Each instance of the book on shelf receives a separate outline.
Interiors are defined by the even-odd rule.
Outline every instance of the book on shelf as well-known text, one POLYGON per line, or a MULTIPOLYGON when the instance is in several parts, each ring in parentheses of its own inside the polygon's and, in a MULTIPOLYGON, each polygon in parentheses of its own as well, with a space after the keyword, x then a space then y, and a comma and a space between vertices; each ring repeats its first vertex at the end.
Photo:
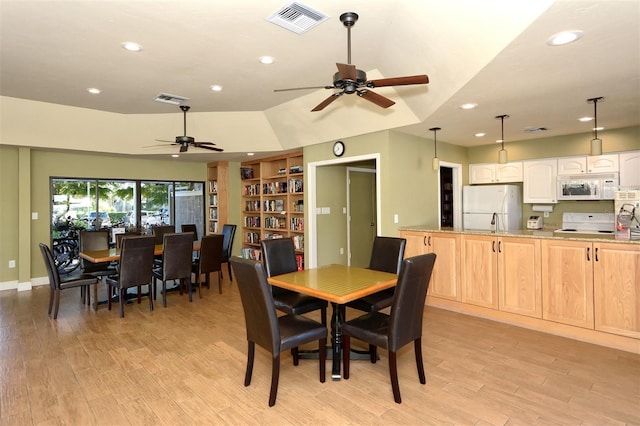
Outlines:
POLYGON ((256 232, 248 232, 246 235, 245 242, 251 244, 260 244, 261 240, 260 235, 260 233, 256 232))
POLYGON ((252 179, 254 178, 253 169, 251 168, 242 167, 241 170, 241 179, 252 179))
POLYGON ((302 235, 293 235, 292 238, 295 250, 301 251, 304 250, 304 236, 302 235))
POLYGON ((210 194, 209 197, 209 202, 210 206, 217 207, 218 203, 218 195, 216 194, 210 194))
POLYGON ((210 219, 213 220, 217 220, 218 218, 218 212, 217 208, 213 207, 211 208, 210 209, 210 219))
POLYGON ((244 219, 244 226, 247 227, 258 228, 260 227, 260 223, 261 221, 259 216, 245 216, 244 219))
POLYGON ((296 166, 291 166, 290 169, 289 173, 292 174, 303 173, 303 166, 298 165, 296 166))
POLYGON ((300 232, 304 231, 304 218, 302 217, 292 217, 290 221, 290 229, 293 231, 300 231, 300 232))
POLYGON ((289 179, 289 180, 288 184, 289 192, 294 193, 302 193, 303 191, 303 180, 301 179, 289 179))
POLYGON ((304 212, 304 201, 302 200, 298 200, 293 202, 293 211, 296 212, 304 212))
POLYGON ((300 254, 296 254, 296 260, 298 272, 304 270, 304 256, 300 254))
POLYGON ((241 251, 242 257, 246 259, 249 259, 259 261, 261 260, 261 251, 258 249, 253 248, 249 247, 243 247, 241 251))
POLYGON ((212 233, 218 233, 218 222, 210 222, 209 225, 209 232, 212 233))
POLYGON ((209 192, 213 192, 211 193, 217 192, 217 180, 211 180, 209 183, 209 192))
POLYGON ((275 233, 271 233, 267 232, 266 234, 265 232, 265 240, 272 239, 279 239, 284 238, 282 234, 275 233))

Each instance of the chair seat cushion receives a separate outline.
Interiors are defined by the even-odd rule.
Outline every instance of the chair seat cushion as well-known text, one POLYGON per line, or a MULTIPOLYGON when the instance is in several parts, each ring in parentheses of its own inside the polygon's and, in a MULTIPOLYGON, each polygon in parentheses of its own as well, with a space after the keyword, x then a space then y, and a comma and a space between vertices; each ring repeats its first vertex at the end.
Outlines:
POLYGON ((281 338, 281 352, 304 344, 322 339, 326 339, 327 335, 327 331, 326 327, 319 323, 306 317, 294 315, 285 315, 278 318, 281 338))
POLYGON ((347 303, 347 306, 356 309, 367 312, 374 312, 391 306, 394 295, 394 288, 390 288, 364 297, 347 303))
POLYGON ((98 283, 98 278, 92 275, 88 274, 82 274, 78 275, 74 275, 69 277, 61 277, 60 282, 60 290, 68 288, 79 287, 87 285, 92 285, 98 283))
POLYGON ((342 333, 367 342, 376 346, 384 348, 388 348, 389 320, 389 315, 378 312, 372 312, 353 319, 342 324, 342 333))
POLYGON ((294 292, 274 296, 274 304, 277 309, 285 313, 299 315, 327 307, 329 302, 314 297, 294 292))

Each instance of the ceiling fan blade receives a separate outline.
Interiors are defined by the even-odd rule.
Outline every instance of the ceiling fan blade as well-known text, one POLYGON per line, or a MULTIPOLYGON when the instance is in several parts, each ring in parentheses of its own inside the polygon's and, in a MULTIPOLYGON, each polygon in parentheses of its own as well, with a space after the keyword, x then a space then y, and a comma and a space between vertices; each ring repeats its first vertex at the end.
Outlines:
POLYGON ((181 145, 180 148, 179 152, 181 153, 183 152, 187 152, 188 148, 188 145, 181 145))
POLYGON ((411 76, 391 78, 387 78, 374 80, 370 80, 365 83, 366 86, 372 88, 376 87, 393 86, 405 85, 422 84, 429 84, 429 79, 427 75, 414 75, 416 76, 411 76))
POLYGON ((357 92, 359 97, 361 97, 383 108, 388 108, 396 103, 390 99, 376 93, 372 91, 364 89, 366 90, 358 90, 357 92))
POLYGON ((356 81, 357 79, 357 70, 355 65, 336 63, 340 76, 341 80, 351 80, 356 81))
POLYGON ((175 140, 170 141, 168 140, 155 139, 155 141, 162 142, 164 142, 172 144, 176 144, 175 140))
POLYGON ((274 92, 282 92, 289 91, 302 90, 323 89, 332 89, 335 87, 333 86, 311 86, 307 87, 290 88, 282 89, 274 89, 274 92))
POLYGON ((310 111, 314 112, 323 110, 323 109, 342 95, 342 92, 338 92, 333 94, 327 98, 322 102, 310 111))
POLYGON ((196 141, 198 142, 193 142, 194 147, 195 146, 206 145, 216 145, 215 143, 211 142, 206 142, 196 141))
POLYGON ((225 151, 221 148, 216 147, 207 145, 194 144, 194 147, 199 148, 210 150, 218 152, 222 152, 225 151))

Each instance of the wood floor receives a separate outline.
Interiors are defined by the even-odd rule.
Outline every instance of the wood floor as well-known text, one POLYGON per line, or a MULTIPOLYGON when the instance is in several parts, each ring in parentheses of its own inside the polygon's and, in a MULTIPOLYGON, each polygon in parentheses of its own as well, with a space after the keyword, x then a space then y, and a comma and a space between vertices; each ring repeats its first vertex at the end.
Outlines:
POLYGON ((168 294, 168 309, 161 304, 150 314, 147 300, 127 305, 124 320, 118 317, 117 304, 111 312, 103 306, 97 311, 81 305, 79 289, 63 292, 58 321, 47 317, 48 287, 38 287, 28 292, 0 291, 0 425, 136 425, 140 424, 345 425, 415 425, 420 424, 513 425, 601 425, 640 424, 640 356, 442 310, 426 307, 423 340, 427 385, 418 382, 412 344, 400 352, 398 359, 402 405, 394 403, 389 381, 386 352, 380 351, 381 360, 375 365, 365 361, 352 361, 350 380, 318 382, 316 360, 303 360, 295 368, 288 353, 282 359, 277 405, 269 409, 270 359, 266 352, 257 348, 252 385, 243 387, 246 358, 244 319, 236 285, 224 280, 222 296, 216 288, 203 291, 203 298, 189 303, 186 295, 168 294))

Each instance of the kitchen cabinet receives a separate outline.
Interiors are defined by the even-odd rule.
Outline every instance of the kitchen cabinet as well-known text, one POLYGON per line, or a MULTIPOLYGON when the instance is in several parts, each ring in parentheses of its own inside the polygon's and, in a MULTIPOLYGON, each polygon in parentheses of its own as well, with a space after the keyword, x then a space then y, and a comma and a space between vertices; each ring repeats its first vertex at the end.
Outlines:
POLYGON ((557 159, 557 175, 573 175, 582 174, 587 172, 586 156, 580 156, 578 157, 562 157, 557 159))
POLYGON ((464 260, 461 264, 462 286, 461 302, 494 309, 498 309, 498 287, 497 254, 497 241, 496 237, 479 235, 462 235, 461 255, 464 260))
POLYGON ((542 293, 543 319, 580 327, 593 329, 594 325, 593 292, 593 243, 588 241, 571 241, 544 239, 541 244, 542 286, 542 293))
POLYGON ((554 158, 552 159, 546 159, 523 161, 523 203, 557 203, 557 182, 558 160, 554 158))
POLYGON ((522 182, 523 178, 522 166, 522 162, 513 162, 511 163, 502 164, 490 163, 478 163, 469 165, 469 180, 471 184, 501 183, 516 182, 522 182))
POLYGON ((595 329, 601 331, 640 339, 640 245, 605 243, 593 243, 593 272, 595 329))
POLYGON ((558 175, 573 175, 589 173, 604 173, 619 172, 619 158, 618 154, 605 154, 598 156, 587 156, 565 157, 561 157, 557 159, 558 165, 558 175))
POLYGON ((640 188, 640 151, 631 151, 627 152, 619 153, 620 185, 621 189, 629 189, 640 188))
POLYGON ((407 240, 405 251, 405 258, 427 253, 435 253, 437 257, 432 275, 428 293, 430 296, 453 300, 460 300, 460 275, 459 271, 460 263, 460 243, 461 235, 452 233, 442 233, 434 232, 430 233, 413 231, 401 231, 399 235, 407 240))

